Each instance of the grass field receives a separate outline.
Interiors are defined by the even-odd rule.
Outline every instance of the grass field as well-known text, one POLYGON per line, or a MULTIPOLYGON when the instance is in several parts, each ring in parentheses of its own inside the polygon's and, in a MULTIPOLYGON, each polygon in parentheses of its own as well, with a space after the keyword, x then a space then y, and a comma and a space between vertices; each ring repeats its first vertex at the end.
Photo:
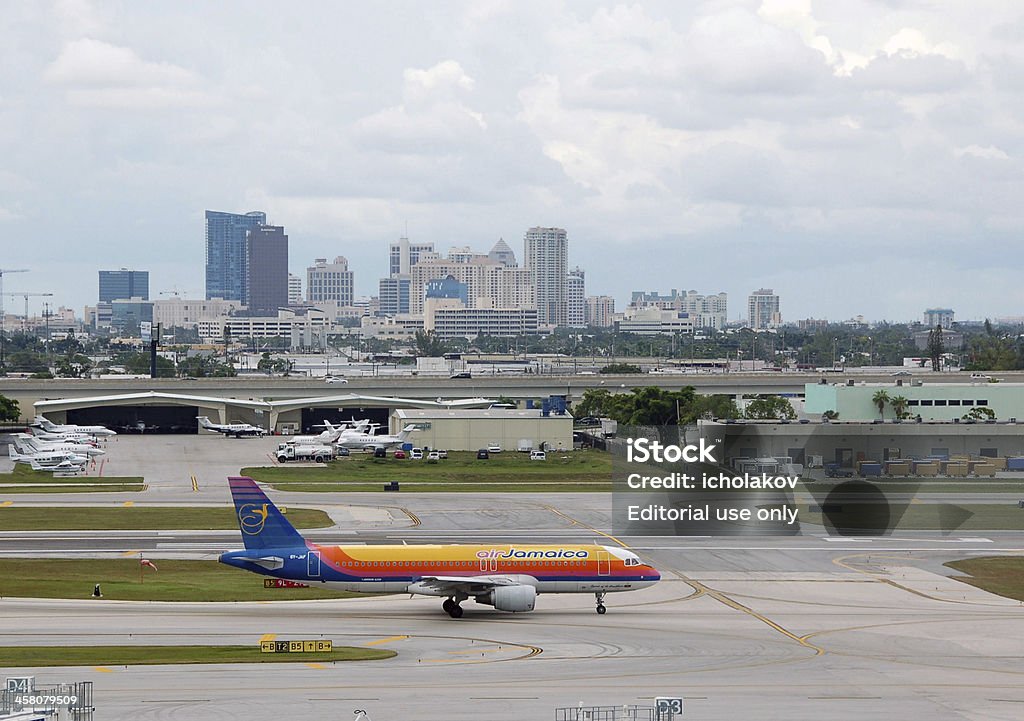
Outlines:
MULTIPOLYGON (((920 530, 978 531, 991 530, 1015 530, 1024 529, 1024 509, 1019 509, 1016 503, 992 504, 956 504, 955 508, 941 504, 912 503, 908 505, 895 527, 896 531, 920 530), (962 512, 954 509, 961 509, 973 515, 962 519, 962 512)), ((811 513, 806 505, 799 505, 799 521, 815 524, 822 524, 822 513, 811 513)))
POLYGON ((103 598, 95 601, 102 604, 104 599, 146 601, 238 601, 299 600, 352 597, 351 593, 318 589, 314 587, 294 589, 264 589, 262 576, 226 566, 215 561, 154 560, 159 570, 142 569, 144 582, 140 583, 140 565, 138 553, 119 559, 0 559, 0 597, 66 598, 89 599, 96 583, 101 584, 103 598))
POLYGON ((13 471, 7 474, 0 474, 0 495, 18 493, 121 492, 125 491, 136 492, 144 490, 143 477, 103 477, 89 476, 57 477, 52 473, 34 470, 23 464, 15 464, 13 471))
POLYGON ((331 652, 315 653, 262 653, 255 644, 251 646, 68 646, 46 647, 42 646, 0 647, 0 656, 7 667, 106 666, 171 664, 252 663, 326 663, 344 661, 382 660, 397 655, 392 650, 355 647, 334 647, 331 652))
POLYGON ((369 455, 358 454, 316 467, 295 467, 283 466, 243 468, 242 473, 281 490, 315 492, 338 491, 380 491, 385 482, 399 481, 403 489, 419 492, 449 492, 453 491, 500 492, 516 491, 529 492, 611 491, 611 455, 596 451, 548 452, 546 461, 531 461, 528 454, 507 451, 499 454, 492 454, 489 460, 477 460, 475 452, 450 452, 448 459, 432 463, 422 460, 376 459, 369 455))
POLYGON ((954 576, 955 579, 992 593, 1024 602, 1024 557, 1016 556, 999 556, 997 557, 979 557, 949 562, 944 565, 969 575, 966 576, 954 576))
MULTIPOLYGON (((140 507, 88 508, 20 507, 14 505, 0 508, 0 531, 27 530, 228 530, 238 529, 238 519, 232 507, 176 507, 158 508, 140 507)), ((287 511, 287 518, 298 528, 320 528, 332 526, 333 522, 327 514, 321 510, 292 508, 287 511)))

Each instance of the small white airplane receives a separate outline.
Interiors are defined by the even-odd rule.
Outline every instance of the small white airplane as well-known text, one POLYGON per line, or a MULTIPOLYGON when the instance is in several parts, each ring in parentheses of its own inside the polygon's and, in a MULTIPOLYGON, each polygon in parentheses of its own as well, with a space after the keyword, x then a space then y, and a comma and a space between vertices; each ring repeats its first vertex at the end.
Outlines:
POLYGON ((118 434, 104 426, 95 425, 93 426, 87 426, 71 424, 58 425, 53 423, 41 415, 37 415, 30 426, 34 428, 39 428, 47 433, 61 433, 65 432, 80 433, 86 434, 92 436, 113 436, 118 434))
POLYGON ((105 455, 105 451, 92 444, 84 443, 42 441, 27 434, 14 434, 12 441, 20 453, 29 455, 47 452, 65 452, 88 457, 105 455))
POLYGON ((82 471, 87 463, 66 459, 52 465, 37 461, 36 459, 30 459, 29 462, 32 469, 38 471, 50 472, 67 471, 77 473, 82 471))
POLYGON ((353 449, 375 450, 379 448, 388 449, 396 446, 400 446, 407 442, 411 432, 418 428, 414 423, 404 427, 398 435, 375 435, 367 433, 358 433, 348 436, 343 436, 337 441, 337 446, 353 449))
POLYGON ((32 428, 32 436, 42 441, 55 442, 84 443, 91 443, 97 438, 91 435, 77 432, 70 432, 50 433, 41 431, 37 428, 32 428))
POLYGON ((220 424, 212 423, 207 416, 197 416, 200 426, 204 429, 220 433, 228 437, 232 436, 239 438, 246 436, 263 436, 267 433, 266 429, 246 423, 236 423, 220 424))
POLYGON ((45 451, 34 453, 20 453, 10 449, 10 457, 13 462, 31 465, 34 470, 48 470, 63 463, 83 468, 89 461, 89 457, 63 451, 45 451))
POLYGON ((326 430, 317 435, 297 435, 288 440, 287 443, 300 444, 329 445, 344 437, 358 433, 364 433, 372 428, 373 424, 366 420, 353 420, 349 423, 342 423, 336 426, 325 420, 320 424, 314 424, 324 426, 326 430))

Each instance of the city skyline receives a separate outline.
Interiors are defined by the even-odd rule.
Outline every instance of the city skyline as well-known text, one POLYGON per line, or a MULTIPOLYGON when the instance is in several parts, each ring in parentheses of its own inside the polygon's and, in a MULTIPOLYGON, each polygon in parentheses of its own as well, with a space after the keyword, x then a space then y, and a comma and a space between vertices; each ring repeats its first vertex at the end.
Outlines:
POLYGON ((387 269, 387 247, 402 235, 437 246, 490 247, 501 237, 516 249, 526 227, 561 227, 574 239, 572 262, 586 268, 587 294, 611 295, 624 308, 633 289, 717 288, 738 299, 763 286, 784 298, 784 316, 913 320, 927 307, 952 306, 963 319, 1019 315, 1024 298, 1013 261, 1024 215, 1015 202, 1024 184, 1020 123, 1024 20, 1010 2, 941 6, 861 0, 840 4, 790 0, 636 4, 451 3, 437 9, 401 2, 391 10, 312 4, 282 33, 280 6, 264 2, 158 7, 64 1, 15 5, 0 21, 8 39, 0 59, 11 71, 0 80, 4 167, 0 174, 0 222, 6 266, 34 271, 8 279, 7 291, 55 292, 54 302, 80 311, 93 300, 81 279, 102 268, 147 268, 153 296, 172 289, 201 298, 202 209, 261 210, 288 229, 292 272, 300 277, 313 258, 345 256, 356 273, 356 295, 371 295, 387 269))

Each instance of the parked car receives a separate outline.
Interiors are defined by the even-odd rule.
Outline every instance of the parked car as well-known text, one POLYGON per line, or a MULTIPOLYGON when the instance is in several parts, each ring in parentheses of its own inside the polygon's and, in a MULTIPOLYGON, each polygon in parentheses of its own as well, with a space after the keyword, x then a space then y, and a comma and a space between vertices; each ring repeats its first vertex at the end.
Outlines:
POLYGON ((502 447, 496 442, 491 444, 487 448, 488 453, 502 453, 502 447))
POLYGON ((544 451, 540 450, 535 450, 530 453, 530 461, 546 461, 546 455, 544 451))
POLYGON ((397 459, 406 459, 407 457, 405 451, 401 450, 396 450, 394 453, 394 458, 397 459))
POLYGON ((446 450, 438 450, 440 451, 437 451, 439 459, 447 459, 448 457, 448 451, 446 450))
POLYGON ((476 458, 479 460, 486 460, 490 457, 488 449, 484 448, 478 450, 476 458))
POLYGON ((450 379, 471 379, 472 377, 471 373, 467 371, 460 372, 454 373, 450 375, 450 379))
POLYGON ((351 452, 349 448, 342 446, 337 447, 336 455, 339 457, 347 457, 351 455, 351 452))
POLYGON ((432 451, 428 453, 427 458, 428 461, 435 461, 440 460, 440 455, 438 451, 432 451))
POLYGON ((412 448, 409 454, 410 459, 415 460, 423 460, 423 450, 420 448, 412 448))

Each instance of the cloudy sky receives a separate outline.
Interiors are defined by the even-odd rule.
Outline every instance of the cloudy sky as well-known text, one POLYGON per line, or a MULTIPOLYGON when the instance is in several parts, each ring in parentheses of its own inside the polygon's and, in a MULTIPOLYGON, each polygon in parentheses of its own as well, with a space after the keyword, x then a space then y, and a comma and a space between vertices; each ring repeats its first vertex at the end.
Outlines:
POLYGON ((1024 6, 1015 1, 841 0, 747 0, 636 3, 475 0, 468 2, 308 2, 289 10, 279 2, 164 3, 6 0, 0 24, 0 267, 33 270, 5 278, 5 290, 48 291, 77 311, 96 300, 97 269, 125 266, 151 270, 151 293, 175 290, 197 298, 204 290, 203 210, 264 211, 290 234, 292 271, 300 274, 315 256, 348 256, 361 294, 371 294, 387 268, 387 244, 407 230, 412 240, 487 249, 502 236, 521 257, 523 232, 533 225, 564 227, 569 233, 571 262, 586 268, 588 294, 611 293, 621 308, 633 288, 730 293, 730 317, 744 316, 747 293, 770 286, 782 295, 783 317, 914 319, 926 306, 951 306, 961 319, 1024 314, 1024 182, 1024 6))

